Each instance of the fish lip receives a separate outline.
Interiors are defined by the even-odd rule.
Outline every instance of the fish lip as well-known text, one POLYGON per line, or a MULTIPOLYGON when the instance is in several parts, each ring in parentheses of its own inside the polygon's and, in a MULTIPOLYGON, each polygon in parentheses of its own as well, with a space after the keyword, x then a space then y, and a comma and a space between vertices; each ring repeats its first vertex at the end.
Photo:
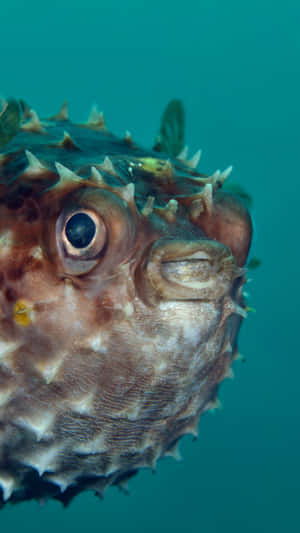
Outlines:
POLYGON ((180 300, 218 301, 231 290, 234 279, 239 276, 240 270, 237 266, 229 248, 216 241, 205 239, 192 241, 175 239, 159 239, 152 246, 142 266, 142 272, 139 276, 139 292, 142 298, 150 305, 156 305, 161 301, 180 300))

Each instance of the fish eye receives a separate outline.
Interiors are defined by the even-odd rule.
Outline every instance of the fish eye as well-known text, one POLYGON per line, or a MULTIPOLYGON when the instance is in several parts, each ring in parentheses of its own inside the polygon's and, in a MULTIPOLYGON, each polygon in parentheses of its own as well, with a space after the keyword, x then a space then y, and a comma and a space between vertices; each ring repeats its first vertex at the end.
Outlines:
POLYGON ((76 257, 84 259, 89 259, 94 258, 102 252, 105 246, 107 236, 106 227, 102 218, 97 213, 87 209, 80 209, 80 210, 73 212, 65 219, 62 231, 62 237, 63 245, 66 255, 70 257, 76 257))
POLYGON ((71 216, 67 222, 65 227, 65 231, 66 237, 72 246, 79 249, 87 247, 92 241, 95 235, 96 231, 96 225, 94 221, 90 215, 84 212, 80 212, 75 214, 71 216))
MULTIPOLYGON (((64 275, 77 276, 83 276, 90 273, 97 267, 97 272, 103 276, 109 274, 131 254, 135 242, 136 230, 135 220, 129 206, 117 195, 109 191, 85 188, 79 191, 68 200, 56 218, 55 226, 49 244, 49 250, 53 252, 53 260, 57 258, 56 251, 60 259, 58 267, 64 275)), ((90 280, 87 275, 86 281, 90 280)))

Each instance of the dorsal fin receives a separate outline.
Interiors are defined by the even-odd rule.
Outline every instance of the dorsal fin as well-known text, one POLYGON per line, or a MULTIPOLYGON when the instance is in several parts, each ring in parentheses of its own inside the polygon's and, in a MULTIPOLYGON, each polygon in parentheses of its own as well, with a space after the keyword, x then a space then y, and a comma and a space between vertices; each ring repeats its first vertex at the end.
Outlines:
POLYGON ((184 110, 181 100, 175 99, 169 102, 164 111, 161 120, 159 133, 153 148, 154 150, 164 152, 174 157, 175 157, 184 149, 184 125, 185 119, 184 114, 184 110))
POLYGON ((11 99, 4 102, 3 108, 0 114, 0 147, 4 146, 13 139, 13 138, 18 132, 20 128, 21 114, 21 109, 19 104, 15 99, 11 99))
POLYGON ((22 99, 20 99, 19 102, 20 102, 20 106, 22 111, 23 119, 24 120, 31 118, 31 108, 28 104, 27 102, 22 99))

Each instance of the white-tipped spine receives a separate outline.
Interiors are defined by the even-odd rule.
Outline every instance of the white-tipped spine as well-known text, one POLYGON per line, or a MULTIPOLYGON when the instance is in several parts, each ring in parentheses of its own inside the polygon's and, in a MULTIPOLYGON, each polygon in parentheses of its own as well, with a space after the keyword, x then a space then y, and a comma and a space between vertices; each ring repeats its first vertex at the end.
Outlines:
POLYGON ((202 150, 199 149, 193 156, 191 159, 186 161, 186 163, 190 168, 195 169, 196 169, 198 165, 202 154, 202 150))
POLYGON ((24 150, 28 161, 29 166, 27 167, 26 171, 32 173, 39 173, 43 171, 48 170, 46 168, 35 155, 28 150, 24 150))

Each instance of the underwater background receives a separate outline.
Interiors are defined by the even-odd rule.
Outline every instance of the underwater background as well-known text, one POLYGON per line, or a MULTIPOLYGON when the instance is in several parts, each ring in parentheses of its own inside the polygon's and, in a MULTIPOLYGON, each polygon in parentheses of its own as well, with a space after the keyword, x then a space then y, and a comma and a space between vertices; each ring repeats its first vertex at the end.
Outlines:
POLYGON ((234 164, 232 182, 239 182, 252 196, 255 233, 252 255, 261 259, 262 265, 250 274, 248 306, 255 308, 243 325, 238 346, 246 361, 234 363, 235 380, 225 380, 220 389, 223 410, 201 417, 198 441, 186 436, 181 443, 182 462, 167 458, 159 462, 156 474, 145 470, 129 482, 130 495, 126 496, 115 488, 110 488, 102 502, 89 493, 79 496, 66 511, 58 503, 9 505, 0 512, 0 530, 11 533, 119 531, 131 533, 172 531, 233 533, 260 532, 299 532, 300 460, 299 378, 300 372, 299 268, 300 96, 300 5, 298 1, 277 2, 264 0, 248 2, 212 0, 160 1, 117 0, 109 1, 84 0, 40 2, 11 0, 0 4, 1 95, 24 98, 43 117, 57 112, 63 100, 68 99, 71 118, 78 121, 86 119, 92 104, 98 103, 110 130, 121 135, 128 129, 136 141, 150 148, 157 132, 161 113, 168 100, 174 97, 184 100, 187 121, 186 140, 192 155, 199 147, 204 150, 198 169, 207 174, 234 164))

